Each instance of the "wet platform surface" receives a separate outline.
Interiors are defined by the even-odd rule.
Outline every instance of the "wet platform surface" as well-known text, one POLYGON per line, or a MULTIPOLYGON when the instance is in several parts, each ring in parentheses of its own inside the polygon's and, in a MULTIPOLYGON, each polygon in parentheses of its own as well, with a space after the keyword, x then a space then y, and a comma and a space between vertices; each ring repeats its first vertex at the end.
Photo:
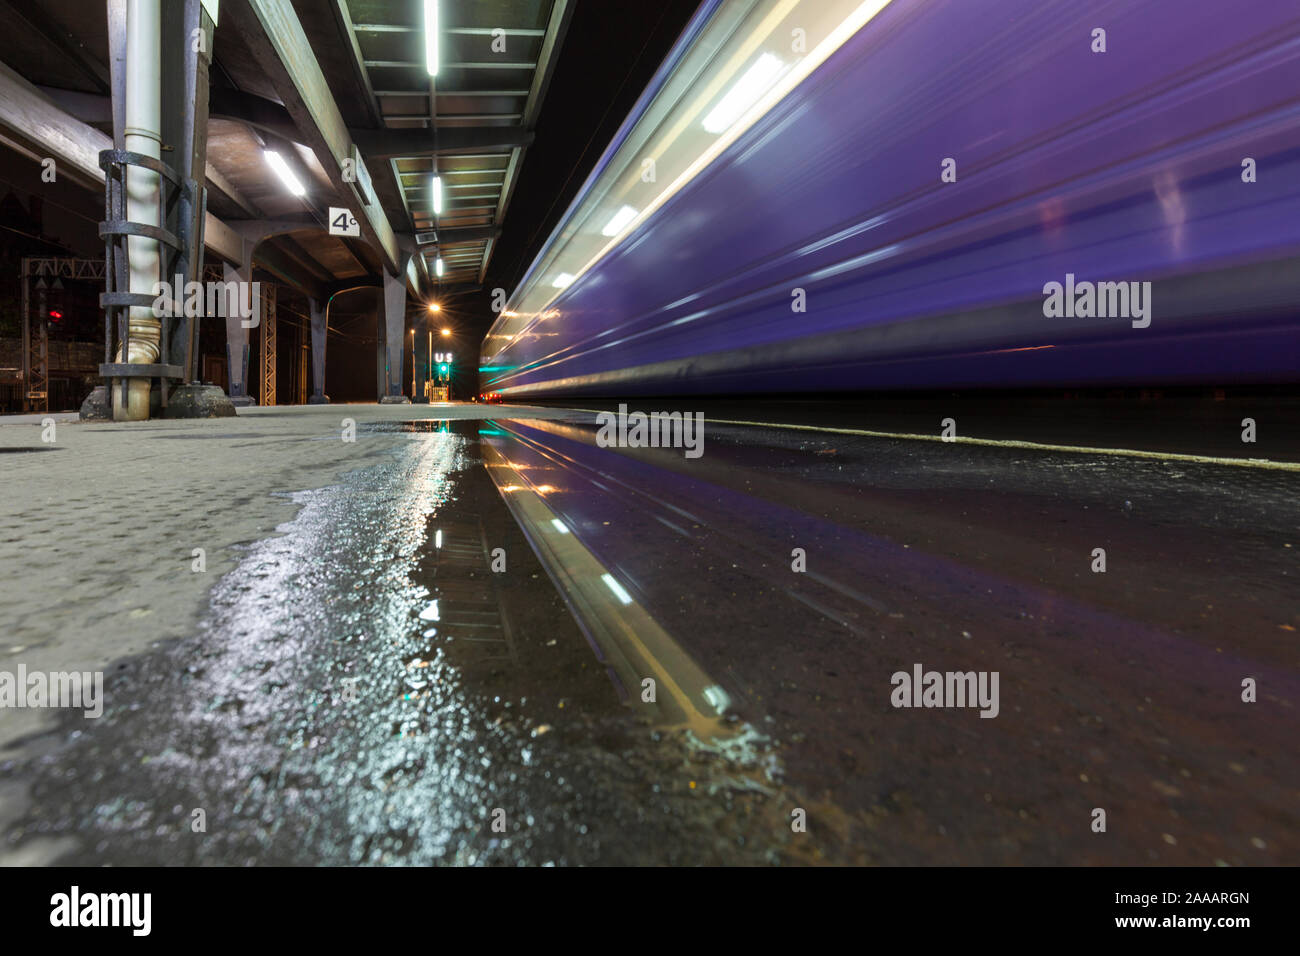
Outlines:
POLYGON ((504 408, 496 420, 363 422, 356 442, 402 439, 323 489, 295 493, 297 517, 247 548, 237 568, 219 581, 198 632, 122 663, 111 673, 103 719, 66 722, 43 756, 4 764, 0 775, 31 782, 31 808, 4 838, 11 849, 35 838, 67 838, 63 863, 479 863, 1292 864, 1300 860, 1300 776, 1296 756, 1300 607, 1300 472, 714 425, 697 460, 676 449, 599 448, 590 414, 512 420, 504 408), (891 706, 892 674, 923 670, 999 673, 998 713, 891 706), (1243 678, 1256 681, 1258 701, 1242 702, 1243 678), (1106 549, 1106 572, 1093 572, 1094 548, 1106 549), (1095 809, 1106 810, 1107 832, 1093 831, 1095 809))

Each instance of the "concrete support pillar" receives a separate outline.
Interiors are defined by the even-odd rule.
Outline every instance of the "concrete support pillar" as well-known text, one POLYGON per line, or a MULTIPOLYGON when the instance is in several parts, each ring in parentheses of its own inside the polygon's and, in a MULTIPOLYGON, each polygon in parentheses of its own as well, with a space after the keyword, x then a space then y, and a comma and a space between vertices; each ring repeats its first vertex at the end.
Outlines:
MULTIPOLYGON (((240 302, 228 302, 226 307, 227 357, 229 396, 233 404, 240 406, 255 405, 256 401, 248 393, 249 347, 249 328, 244 326, 248 318, 244 310, 238 307, 240 302)), ((227 263, 223 263, 223 279, 229 289, 230 282, 237 283, 241 301, 246 301, 244 290, 251 288, 252 274, 252 263, 250 254, 238 269, 227 263)))
POLYGON ((396 276, 383 275, 383 313, 381 325, 384 332, 385 373, 380 403, 409 403, 410 399, 403 392, 402 381, 405 335, 406 279, 404 271, 396 276))
POLYGON ((310 311, 311 351, 313 384, 312 393, 308 400, 308 404, 328 404, 329 400, 324 391, 326 356, 328 302, 321 302, 313 299, 309 301, 310 311))

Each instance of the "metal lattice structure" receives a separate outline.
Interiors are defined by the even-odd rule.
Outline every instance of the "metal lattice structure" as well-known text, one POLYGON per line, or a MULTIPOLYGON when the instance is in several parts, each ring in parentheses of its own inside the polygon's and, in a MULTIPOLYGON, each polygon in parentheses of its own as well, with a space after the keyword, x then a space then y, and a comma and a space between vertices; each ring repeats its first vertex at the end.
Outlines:
POLYGON ((24 393, 26 408, 28 412, 48 411, 49 366, 48 361, 48 321, 44 314, 39 317, 37 333, 34 337, 30 326, 30 312, 25 308, 24 325, 24 367, 23 371, 24 393))
POLYGON ((106 265, 104 259, 91 259, 60 257, 30 257, 24 260, 26 276, 36 277, 69 279, 104 280, 106 265))
MULTIPOLYGON (((22 372, 24 408, 28 413, 49 411, 49 349, 47 312, 42 303, 38 306, 39 315, 35 336, 31 324, 31 279, 36 278, 39 286, 45 279, 104 280, 106 265, 104 260, 67 257, 24 257, 21 263, 23 364, 22 372)), ((43 286, 38 294, 38 299, 44 300, 43 286)))
POLYGON ((273 283, 261 287, 261 385, 259 401, 262 406, 276 405, 277 401, 277 383, 276 366, 278 339, 276 297, 276 287, 273 283))
POLYGON ((300 346, 298 359, 297 385, 295 396, 295 402, 300 405, 307 405, 309 390, 308 386, 310 373, 310 349, 304 340, 300 346))

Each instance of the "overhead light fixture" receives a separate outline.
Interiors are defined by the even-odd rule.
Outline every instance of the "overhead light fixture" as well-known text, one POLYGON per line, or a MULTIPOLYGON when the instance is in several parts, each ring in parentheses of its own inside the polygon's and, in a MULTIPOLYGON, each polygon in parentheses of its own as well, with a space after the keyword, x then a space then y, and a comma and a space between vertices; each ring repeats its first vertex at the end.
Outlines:
POLYGON ((445 328, 441 330, 441 335, 444 337, 449 337, 452 333, 450 329, 445 328))
POLYGON ((436 261, 435 269, 437 277, 442 277, 444 273, 444 262, 441 256, 439 256, 436 261))
POLYGON ((427 310, 431 313, 435 313, 440 312, 440 305, 437 303, 430 303, 427 310))
POLYGON ((703 121, 703 127, 710 133, 717 134, 726 130, 742 116, 770 87, 785 66, 781 59, 770 53, 764 53, 740 78, 703 121))
POLYGON ((273 168, 289 191, 296 196, 302 196, 306 195, 306 190, 302 184, 297 178, 284 159, 277 151, 264 149, 264 155, 269 165, 273 168))
POLYGON ((425 0, 424 6, 425 20, 425 39, 427 72, 429 76, 437 77, 439 67, 438 44, 438 5, 437 0, 425 0))
POLYGON ((554 280, 552 284, 554 288, 561 289, 567 288, 574 280, 576 277, 568 273, 560 273, 554 280))
POLYGON ((433 210, 436 215, 441 215, 443 207, 443 200, 442 181, 440 175, 434 175, 431 181, 433 210))
POLYGON ((618 234, 630 223, 636 218, 639 213, 636 209, 624 204, 611 218, 602 230, 602 235, 612 237, 618 234))

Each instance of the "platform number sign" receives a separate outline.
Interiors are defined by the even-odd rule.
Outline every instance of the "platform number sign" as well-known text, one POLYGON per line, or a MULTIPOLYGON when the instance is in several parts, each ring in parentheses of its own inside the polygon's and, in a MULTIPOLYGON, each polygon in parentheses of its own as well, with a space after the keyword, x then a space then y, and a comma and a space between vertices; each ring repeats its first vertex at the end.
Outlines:
POLYGON ((360 226, 358 221, 348 209, 339 207, 329 207, 329 235, 360 236, 360 226))

